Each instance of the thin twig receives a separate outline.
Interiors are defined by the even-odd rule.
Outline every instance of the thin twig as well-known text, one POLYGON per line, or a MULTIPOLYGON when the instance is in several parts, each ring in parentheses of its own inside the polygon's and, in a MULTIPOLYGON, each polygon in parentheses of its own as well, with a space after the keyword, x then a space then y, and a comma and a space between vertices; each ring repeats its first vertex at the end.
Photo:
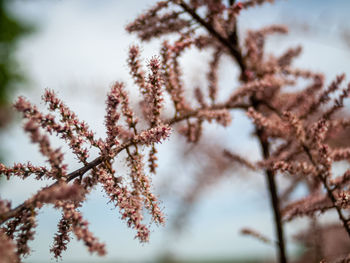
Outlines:
MULTIPOLYGON (((342 222, 344 226, 344 227, 350 238, 350 227, 348 223, 349 219, 346 218, 342 212, 341 208, 337 205, 336 204, 337 200, 333 193, 333 189, 328 185, 327 178, 320 173, 316 176, 318 176, 327 192, 327 194, 329 198, 333 204, 333 206, 336 210, 339 218, 342 222)), ((309 148, 305 143, 301 143, 302 148, 308 157, 308 158, 314 167, 317 168, 317 164, 313 158, 309 148)), ((280 117, 282 117, 282 115, 280 111, 268 103, 266 102, 261 102, 280 117)))
MULTIPOLYGON (((333 204, 337 212, 339 219, 342 221, 343 225, 347 232, 350 238, 350 227, 348 223, 349 221, 344 215, 342 212, 341 208, 337 205, 336 206, 337 201, 330 186, 329 186, 327 181, 327 177, 322 175, 323 174, 319 173, 318 176, 327 192, 327 194, 329 198, 333 204)), ((316 163, 313 158, 311 154, 310 149, 304 144, 302 144, 302 146, 310 161, 316 169, 317 166, 316 163)))
MULTIPOLYGON (((105 161, 108 161, 109 159, 101 155, 93 160, 82 167, 74 171, 67 175, 66 183, 73 180, 78 177, 82 177, 90 170, 96 167, 105 161)), ((29 199, 24 202, 13 209, 5 213, 0 215, 0 225, 19 214, 22 210, 33 204, 34 200, 29 199)), ((187 119, 192 118, 197 116, 201 109, 196 109, 186 114, 169 119, 164 122, 165 124, 172 125, 187 119)), ((228 109, 247 109, 247 105, 241 104, 229 105, 231 104, 216 104, 209 108, 209 110, 228 109)), ((133 145, 137 145, 133 139, 130 140, 120 145, 113 150, 113 156, 117 155, 122 151, 133 145)), ((46 189, 51 188, 57 185, 58 181, 45 188, 46 189)))
MULTIPOLYGON (((275 178, 275 172, 269 168, 265 170, 265 174, 267 181, 270 197, 271 204, 273 209, 275 226, 276 230, 277 238, 278 242, 275 243, 278 247, 278 255, 280 263, 286 263, 287 261, 284 236, 284 231, 282 219, 280 209, 278 193, 277 186, 275 178)), ((256 127, 256 134, 258 138, 261 148, 264 160, 267 160, 270 155, 269 148, 269 144, 263 130, 256 127)), ((254 109, 257 109, 260 103, 252 97, 252 105, 254 109)))
POLYGON ((244 61, 241 51, 238 46, 239 45, 232 45, 229 40, 224 37, 220 34, 207 22, 201 17, 190 7, 184 2, 182 1, 175 1, 175 3, 182 7, 190 16, 198 22, 213 36, 227 48, 230 52, 230 53, 237 62, 240 68, 241 74, 241 79, 245 79, 245 71, 247 68, 244 61))

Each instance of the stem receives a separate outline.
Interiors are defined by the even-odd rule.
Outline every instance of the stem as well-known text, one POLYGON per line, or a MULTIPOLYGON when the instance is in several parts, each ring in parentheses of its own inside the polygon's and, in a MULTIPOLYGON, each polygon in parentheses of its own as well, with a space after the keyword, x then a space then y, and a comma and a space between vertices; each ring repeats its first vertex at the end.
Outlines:
POLYGON ((245 78, 245 74, 244 74, 247 67, 246 66, 240 49, 238 45, 232 45, 229 40, 224 37, 213 28, 212 25, 207 22, 194 11, 196 10, 193 9, 184 2, 182 1, 175 2, 182 7, 184 11, 185 11, 195 20, 200 24, 214 37, 226 47, 229 51, 232 57, 235 59, 238 64, 240 68, 241 74, 241 79, 244 80, 245 78))
MULTIPOLYGON (((265 172, 266 177, 270 196, 271 205, 273 209, 274 216, 275 228, 277 235, 277 240, 276 244, 278 247, 278 257, 280 263, 286 263, 287 261, 284 237, 284 232, 282 220, 280 211, 279 200, 276 181, 275 180, 275 173, 270 169, 266 169, 265 172)), ((267 140, 263 134, 263 130, 257 128, 256 132, 262 151, 264 160, 269 158, 269 145, 267 140)))
MULTIPOLYGON (((101 155, 93 160, 82 167, 74 171, 67 175, 66 180, 67 183, 73 180, 78 177, 83 177, 83 175, 87 173, 90 170, 96 167, 108 159, 105 157, 101 155)), ((8 220, 12 218, 17 216, 21 211, 27 208, 32 205, 35 201, 36 200, 30 199, 29 199, 24 202, 13 209, 3 214, 0 214, 0 225, 4 223, 8 220)), ((133 140, 130 140, 123 144, 113 150, 114 155, 118 154, 120 152, 133 144, 133 140)), ((56 182, 45 188, 46 189, 51 188, 55 186, 60 182, 56 180, 56 182)))
MULTIPOLYGON (((335 190, 329 186, 327 179, 328 178, 321 173, 318 173, 318 177, 326 190, 328 196, 337 212, 338 216, 350 238, 350 226, 349 224, 350 220, 346 218, 346 217, 343 213, 341 207, 340 207, 336 204, 337 200, 333 192, 335 190)), ((314 167, 316 170, 317 168, 317 164, 312 155, 310 149, 304 142, 300 142, 301 146, 303 150, 314 167)), ((281 118, 282 118, 282 114, 275 108, 267 102, 259 101, 258 102, 258 103, 262 103, 275 113, 281 118)))
MULTIPOLYGON (((240 79, 244 82, 248 81, 245 74, 247 67, 239 45, 237 30, 237 24, 235 27, 233 32, 229 35, 229 39, 224 37, 214 29, 212 25, 206 21, 196 13, 194 9, 187 5, 184 1, 180 0, 175 3, 182 7, 190 16, 200 24, 215 38, 229 50, 230 54, 236 61, 240 68, 241 74, 240 79)), ((279 206, 279 200, 278 193, 273 171, 268 168, 265 172, 267 180, 271 203, 273 209, 275 226, 276 230, 277 238, 278 242, 276 242, 279 255, 279 263, 286 263, 287 261, 285 249, 284 233, 283 228, 279 206)), ((266 159, 269 157, 269 144, 267 140, 263 135, 263 130, 257 129, 257 135, 263 154, 263 158, 266 159)), ((253 107, 257 108, 259 103, 253 97, 251 102, 253 107)), ((233 1, 228 2, 233 5, 234 1, 233 1)))
MULTIPOLYGON (((111 160, 102 155, 87 163, 82 167, 74 171, 67 175, 66 180, 67 183, 73 180, 78 177, 83 177, 89 170, 93 169, 105 161, 111 160)), ((27 208, 32 205, 35 200, 28 199, 28 200, 7 212, 0 215, 0 226, 8 220, 17 216, 23 210, 27 208)), ((163 122, 169 125, 173 125, 184 120, 191 118, 195 118, 202 109, 201 108, 189 112, 186 114, 169 119, 163 122)), ((226 109, 248 109, 247 105, 243 104, 236 104, 232 105, 230 103, 226 104, 216 104, 209 108, 209 110, 226 109)), ((137 143, 132 139, 129 140, 113 149, 113 156, 118 154, 122 151, 133 145, 137 148, 137 143)), ((57 185, 58 181, 45 188, 45 189, 53 187, 57 185)))
MULTIPOLYGON (((273 209, 275 226, 275 230, 277 235, 277 240, 276 244, 278 247, 278 257, 280 263, 287 263, 286 249, 285 245, 283 224, 280 209, 280 200, 278 196, 278 191, 274 171, 269 168, 265 170, 265 171, 270 197, 271 205, 273 209)), ((267 138, 264 134, 263 129, 256 128, 256 134, 258 138, 261 148, 264 160, 270 158, 269 145, 267 138)), ((251 99, 253 109, 257 110, 260 103, 253 95, 251 99)))
MULTIPOLYGON (((322 175, 323 174, 319 173, 318 176, 321 181, 323 185, 326 190, 327 194, 329 198, 332 202, 334 206, 335 207, 339 218, 342 222, 345 229, 348 234, 349 238, 350 236, 350 228, 349 221, 344 215, 341 208, 336 204, 337 202, 337 200, 332 190, 327 181, 327 177, 322 175)), ((314 160, 309 148, 304 144, 302 146, 310 161, 316 169, 317 166, 315 160, 314 160)))
POLYGON ((236 0, 228 0, 230 6, 234 5, 235 1, 236 0))

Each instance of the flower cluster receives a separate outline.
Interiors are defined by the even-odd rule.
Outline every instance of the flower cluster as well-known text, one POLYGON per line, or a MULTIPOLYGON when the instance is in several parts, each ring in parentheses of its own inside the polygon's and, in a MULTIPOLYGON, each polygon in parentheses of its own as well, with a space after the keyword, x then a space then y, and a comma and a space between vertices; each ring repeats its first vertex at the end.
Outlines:
MULTIPOLYGON (((110 200, 120 211, 122 219, 126 220, 128 225, 137 231, 136 236, 142 242, 148 241, 150 232, 143 219, 144 207, 151 214, 153 223, 163 224, 165 219, 156 197, 152 192, 151 180, 144 169, 144 161, 139 145, 151 146, 150 166, 155 167, 156 154, 155 145, 165 140, 171 134, 171 129, 168 123, 161 119, 162 99, 162 90, 163 84, 159 70, 161 66, 157 58, 152 58, 149 65, 151 72, 145 83, 145 90, 140 90, 144 98, 144 107, 151 110, 145 118, 149 123, 149 128, 141 130, 138 124, 138 120, 129 104, 129 98, 123 83, 115 82, 107 96, 105 123, 107 134, 105 139, 97 139, 86 123, 80 120, 57 96, 52 90, 46 90, 43 99, 51 113, 45 114, 21 96, 15 104, 15 108, 22 113, 26 121, 24 129, 30 136, 32 142, 39 145, 39 150, 47 161, 48 166, 36 166, 29 162, 25 164, 16 163, 11 167, 0 163, 0 172, 9 179, 14 176, 24 179, 35 174, 35 179, 51 179, 56 180, 53 184, 40 190, 34 195, 17 207, 12 207, 10 202, 0 199, 1 242, 0 249, 12 248, 4 257, 8 258, 15 257, 17 263, 21 256, 31 253, 28 242, 34 238, 36 223, 36 217, 40 209, 46 204, 53 204, 56 209, 62 211, 62 217, 58 224, 58 232, 55 237, 51 251, 56 258, 61 257, 63 251, 67 249, 71 232, 75 235, 78 240, 82 240, 91 253, 102 255, 106 253, 104 245, 88 230, 88 223, 79 210, 92 188, 99 183, 103 187, 110 200), (79 169, 68 173, 69 166, 63 163, 63 154, 60 149, 53 149, 50 144, 49 135, 54 133, 65 141, 79 161, 83 166, 79 169), (128 156, 125 161, 129 164, 131 183, 123 176, 117 176, 112 164, 117 155, 123 151, 127 152, 128 156), (99 150, 99 155, 94 159, 90 159, 90 150, 93 146, 99 150)), ((133 76, 137 75, 138 68, 131 65, 130 69, 133 76)))

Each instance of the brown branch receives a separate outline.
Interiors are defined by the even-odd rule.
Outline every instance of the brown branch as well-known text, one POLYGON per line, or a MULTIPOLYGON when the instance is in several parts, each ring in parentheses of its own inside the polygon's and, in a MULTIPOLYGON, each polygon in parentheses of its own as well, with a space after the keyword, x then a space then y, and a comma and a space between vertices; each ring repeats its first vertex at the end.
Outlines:
MULTIPOLYGON (((73 180, 78 177, 82 177, 90 170, 96 167, 105 161, 108 161, 109 159, 101 155, 93 160, 82 167, 74 171, 67 175, 66 183, 73 180)), ((19 214, 21 211, 31 206, 36 201, 29 199, 24 202, 13 209, 1 215, 0 216, 0 225, 19 214)), ((184 115, 169 119, 164 122, 169 125, 172 125, 178 122, 191 118, 196 117, 201 109, 197 109, 192 111, 191 111, 184 115)), ((228 104, 217 104, 212 106, 207 110, 230 109, 247 109, 249 106, 242 104, 238 104, 232 105, 228 104)), ((131 146, 134 145, 136 146, 138 144, 133 140, 135 139, 131 139, 117 147, 113 151, 114 156, 131 146)), ((58 183, 58 181, 55 182, 48 187, 44 189, 47 189, 56 186, 58 183)))
MULTIPOLYGON (((73 180, 78 177, 82 177, 85 173, 92 169, 96 167, 104 161, 106 160, 103 156, 99 156, 92 161, 88 163, 84 166, 74 171, 67 175, 66 183, 67 182, 69 182, 73 180)), ((29 199, 24 202, 13 209, 12 209, 6 213, 0 215, 0 225, 4 223, 8 220, 16 216, 23 210, 33 205, 36 200, 32 199, 29 199)), ((132 144, 131 140, 130 142, 123 144, 114 150, 114 153, 117 154, 132 144)), ((52 188, 58 184, 59 183, 57 180, 56 182, 45 188, 45 190, 52 188)))
MULTIPOLYGON (((270 197, 271 205, 273 209, 275 226, 276 230, 277 237, 278 255, 280 263, 286 263, 287 261, 286 250, 285 245, 283 224, 280 210, 279 199, 276 181, 275 180, 275 172, 269 168, 265 170, 265 171, 270 197)), ((264 160, 268 159, 270 155, 269 150, 269 144, 263 130, 256 127, 256 134, 258 138, 261 148, 264 160)), ((256 110, 259 105, 259 101, 252 97, 252 105, 256 110)))
POLYGON ((235 0, 228 0, 230 6, 234 5, 235 4, 235 0))
MULTIPOLYGON (((238 109, 247 110, 249 107, 249 105, 245 104, 235 104, 231 105, 229 102, 225 104, 216 104, 208 108, 207 110, 219 110, 223 109, 232 110, 238 109)), ((198 114, 202 109, 201 107, 201 109, 197 109, 192 111, 190 111, 185 114, 178 116, 173 117, 175 118, 169 119, 164 123, 171 125, 178 122, 191 118, 196 117, 198 114)))
MULTIPOLYGON (((336 209, 339 219, 342 221, 343 225, 349 236, 350 238, 350 230, 349 221, 344 215, 342 212, 341 208, 336 204, 337 202, 336 197, 335 197, 331 188, 328 184, 327 179, 327 177, 322 175, 323 174, 319 173, 318 176, 327 192, 327 194, 329 198, 333 204, 335 209, 336 209)), ((316 169, 317 166, 316 163, 313 158, 311 154, 310 149, 304 144, 302 144, 302 146, 310 161, 316 169)))
MULTIPOLYGON (((207 31, 227 48, 231 54, 238 64, 240 68, 241 74, 241 79, 244 80, 246 79, 245 74, 245 72, 247 68, 240 49, 238 43, 232 43, 227 39, 224 37, 213 28, 212 25, 207 22, 195 12, 195 10, 188 6, 185 2, 180 0, 181 1, 175 1, 175 3, 182 7, 184 11, 188 13, 191 17, 204 27, 207 31)), ((235 39, 238 40, 238 38, 235 39)))
MULTIPOLYGON (((220 34, 208 23, 195 12, 192 8, 187 5, 183 0, 174 2, 183 8, 191 17, 204 27, 207 31, 227 48, 240 67, 241 75, 240 79, 243 81, 247 81, 246 74, 247 67, 242 54, 242 53, 238 43, 237 26, 235 26, 234 31, 230 35, 230 39, 227 39, 220 34)), ((265 173, 268 183, 269 190, 271 202, 274 214, 276 231, 278 240, 279 262, 282 263, 286 263, 287 261, 285 249, 285 245, 282 221, 279 206, 279 200, 277 192, 277 186, 275 180, 273 170, 267 169, 265 173)), ((264 160, 269 157, 269 145, 268 141, 263 138, 263 131, 258 129, 257 130, 257 134, 263 153, 264 160)), ((256 108, 258 107, 258 103, 254 103, 254 100, 252 100, 253 107, 256 108)))
MULTIPOLYGON (((327 178, 320 173, 316 176, 318 176, 327 192, 327 194, 329 198, 333 204, 333 206, 336 210, 339 218, 342 222, 344 226, 344 227, 350 238, 350 228, 349 223, 348 225, 349 220, 345 218, 344 213, 343 215, 341 208, 335 203, 337 202, 336 198, 333 193, 333 189, 328 185, 327 178)), ((309 147, 303 143, 301 143, 302 148, 308 157, 310 161, 315 168, 316 170, 317 166, 317 165, 311 154, 309 147)), ((280 117, 282 118, 282 114, 274 107, 267 102, 261 102, 280 117)))

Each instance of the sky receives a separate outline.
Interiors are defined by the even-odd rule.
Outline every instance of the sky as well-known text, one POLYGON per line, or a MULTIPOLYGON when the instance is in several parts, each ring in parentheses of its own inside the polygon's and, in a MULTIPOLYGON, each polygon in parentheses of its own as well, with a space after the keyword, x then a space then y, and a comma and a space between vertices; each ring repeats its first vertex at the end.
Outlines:
MULTIPOLYGON (((56 90, 63 101, 95 130, 98 136, 104 136, 103 120, 105 95, 114 81, 120 80, 125 82, 131 94, 137 97, 137 91, 130 80, 126 63, 128 47, 132 44, 141 44, 144 60, 158 54, 159 42, 142 43, 133 35, 126 34, 124 26, 144 10, 151 6, 154 1, 69 0, 16 0, 11 3, 11 10, 23 19, 36 25, 37 31, 20 42, 16 56, 29 78, 29 82, 14 95, 25 95, 42 110, 45 106, 40 101, 40 96, 46 88, 56 90)), ((270 211, 262 177, 258 175, 248 175, 255 176, 253 185, 241 176, 228 177, 206 191, 198 204, 194 206, 189 223, 179 237, 171 237, 168 227, 152 228, 151 243, 141 245, 134 238, 134 232, 121 221, 117 211, 107 204, 107 199, 99 188, 95 189, 82 209, 83 215, 89 220, 91 230, 107 245, 108 255, 102 259, 89 255, 81 242, 73 241, 63 256, 63 262, 74 261, 99 261, 118 260, 142 262, 151 261, 168 251, 182 258, 224 257, 229 258, 250 255, 252 251, 261 257, 274 257, 274 248, 240 235, 239 230, 243 227, 251 226, 269 236, 273 236, 270 211)), ((256 28, 273 23, 285 22, 291 26, 290 35, 284 38, 272 37, 268 47, 271 51, 279 53, 291 45, 303 45, 303 54, 295 64, 326 73, 328 83, 337 74, 349 71, 350 48, 342 39, 342 32, 350 26, 345 22, 350 5, 350 1, 291 1, 280 0, 275 4, 253 9, 242 14, 239 24, 242 35, 249 28, 256 28)), ((44 160, 20 128, 21 124, 18 118, 1 136, 3 150, 7 158, 6 163, 27 162, 30 155, 33 164, 43 164, 44 160)), ((40 211, 36 238, 31 244, 34 251, 24 262, 55 262, 49 252, 60 213, 48 206, 40 211)), ((215 126, 207 132, 217 134, 218 141, 222 136, 229 136, 228 147, 239 149, 241 154, 257 160, 258 154, 250 150, 254 143, 249 135, 252 130, 250 123, 241 113, 234 113, 234 127, 226 129, 215 126)), ((154 180, 155 186, 162 186, 162 177, 178 176, 186 179, 182 173, 186 170, 173 162, 181 153, 174 136, 160 146, 159 174, 154 180)), ((14 205, 26 199, 44 184, 29 179, 24 182, 18 180, 2 183, 0 190, 1 197, 11 199, 14 205)), ((205 70, 203 61, 209 61, 209 54, 201 52, 191 52, 182 62, 186 81, 202 82, 205 70)), ((225 87, 236 81, 237 71, 229 59, 223 59, 220 69, 220 86, 225 87)), ((174 208, 170 197, 166 196, 163 203, 165 213, 171 215, 174 208)), ((292 233, 304 225, 303 220, 287 225, 287 233, 292 233)), ((66 157, 72 170, 80 166, 68 152, 66 157)), ((57 146, 60 141, 52 139, 57 146)), ((296 248, 291 246, 291 254, 296 248)), ((220 96, 225 96, 224 90, 220 96)))

